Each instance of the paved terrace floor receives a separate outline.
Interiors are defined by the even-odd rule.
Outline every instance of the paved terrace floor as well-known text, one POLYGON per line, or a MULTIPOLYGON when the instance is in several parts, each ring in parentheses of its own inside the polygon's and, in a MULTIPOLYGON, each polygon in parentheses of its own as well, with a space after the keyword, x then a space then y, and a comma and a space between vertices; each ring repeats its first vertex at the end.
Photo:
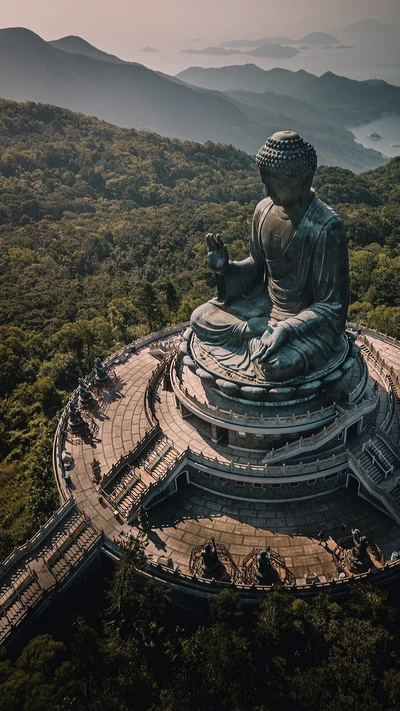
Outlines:
POLYGON ((149 539, 157 550, 155 561, 160 557, 171 557, 174 564, 183 572, 187 572, 191 549, 214 537, 217 541, 225 544, 239 566, 253 547, 269 546, 286 559, 286 564, 299 580, 309 573, 324 575, 329 580, 337 574, 330 551, 334 550, 337 540, 341 537, 340 528, 342 522, 346 523, 348 534, 352 527, 357 527, 369 538, 377 542, 388 556, 400 546, 400 529, 392 520, 347 489, 343 489, 308 501, 284 503, 268 503, 235 501, 203 491, 195 486, 187 485, 182 490, 151 510, 149 539), (317 535, 321 528, 325 531, 327 546, 318 544, 317 535))
MULTIPOLYGON (((187 571, 191 547, 202 543, 213 535, 228 546, 237 563, 255 546, 269 545, 287 559, 288 565, 300 579, 309 571, 332 578, 334 571, 331 555, 319 546, 315 537, 322 526, 332 541, 328 545, 332 548, 339 535, 339 526, 343 519, 349 527, 355 525, 372 538, 390 555, 392 550, 400 548, 400 529, 387 517, 346 490, 305 502, 278 504, 235 502, 226 498, 204 492, 196 487, 189 487, 186 491, 173 496, 152 510, 150 516, 151 529, 148 553, 155 561, 160 556, 172 557, 175 566, 187 571)), ((122 454, 130 452, 148 427, 143 405, 147 382, 157 363, 146 347, 116 367, 119 384, 105 399, 104 408, 94 415, 99 428, 94 442, 64 441, 64 449, 72 454, 74 462, 70 472, 74 496, 79 507, 87 513, 96 527, 111 538, 117 538, 122 531, 130 531, 132 527, 117 521, 110 506, 100 501, 92 478, 91 464, 94 458, 99 460, 102 474, 106 473, 122 454)), ((261 456, 219 447, 217 451, 206 435, 197 431, 188 420, 183 420, 175 406, 173 394, 159 389, 157 395, 156 412, 165 434, 174 440, 176 449, 186 449, 188 444, 195 450, 211 457, 242 462, 259 462, 261 456)), ((400 357, 396 364, 400 371, 400 357)), ((384 409, 384 397, 382 393, 382 409, 384 409)))

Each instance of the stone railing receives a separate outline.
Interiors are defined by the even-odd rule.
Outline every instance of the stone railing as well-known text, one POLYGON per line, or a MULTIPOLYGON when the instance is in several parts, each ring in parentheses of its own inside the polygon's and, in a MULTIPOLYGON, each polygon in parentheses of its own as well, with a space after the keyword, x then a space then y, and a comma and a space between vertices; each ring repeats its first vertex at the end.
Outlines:
POLYGON ((231 461, 223 462, 215 458, 208 457, 202 453, 194 452, 190 447, 186 450, 189 462, 193 462, 201 466, 226 473, 240 473, 241 475, 259 479, 264 479, 280 477, 287 477, 313 474, 322 470, 325 474, 327 469, 347 464, 347 452, 343 452, 337 455, 333 454, 331 456, 304 463, 302 462, 291 465, 284 464, 280 465, 271 465, 267 463, 260 465, 241 464, 236 462, 231 461))
POLYGON ((38 530, 31 539, 30 539, 23 544, 15 548, 11 554, 6 558, 0 566, 0 571, 3 575, 5 571, 12 566, 22 557, 36 548, 49 533, 52 529, 56 527, 59 523, 69 512, 73 508, 75 504, 71 497, 38 529, 38 530))
POLYGON ((98 488, 103 493, 103 489, 110 484, 115 477, 124 465, 134 462, 152 441, 158 432, 158 427, 154 427, 151 429, 147 430, 141 439, 136 443, 135 447, 126 454, 121 456, 120 458, 102 478, 99 483, 98 488))
POLYGON ((184 387, 179 377, 178 368, 179 356, 176 356, 171 367, 171 380, 174 391, 179 391, 179 398, 187 408, 195 414, 196 409, 200 415, 209 416, 210 419, 222 425, 227 422, 244 429, 249 428, 271 429, 273 430, 278 429, 282 430, 282 427, 293 428, 303 425, 307 425, 331 419, 337 414, 337 407, 335 403, 319 410, 297 415, 283 416, 278 414, 274 417, 268 417, 237 413, 201 401, 184 387))
MULTIPOLYGON (((180 324, 166 328, 150 334, 130 343, 106 358, 103 362, 104 368, 109 368, 122 362, 133 353, 161 340, 178 334, 185 330, 190 324, 190 322, 185 322, 180 324)), ((92 370, 90 374, 86 377, 90 382, 95 376, 95 370, 92 370)))
POLYGON ((158 420, 155 415, 153 407, 153 401, 154 391, 157 384, 164 371, 168 368, 175 357, 177 351, 176 347, 172 347, 172 348, 153 370, 149 378, 144 395, 144 406, 148 422, 151 428, 159 425, 158 420))
MULTIPOLYGON (((275 590, 275 585, 260 585, 220 581, 214 579, 200 578, 195 574, 185 573, 177 568, 173 570, 165 565, 147 560, 146 569, 138 569, 138 574, 144 578, 156 580, 159 584, 179 591, 180 596, 185 593, 191 595, 191 605, 195 597, 209 599, 211 595, 217 595, 224 589, 233 589, 237 591, 244 606, 259 606, 260 594, 275 590)), ((400 575, 400 560, 392 562, 388 562, 380 569, 373 569, 357 575, 346 576, 342 579, 333 578, 325 582, 295 583, 281 587, 282 594, 286 594, 307 599, 311 598, 322 592, 329 592, 330 599, 340 599, 348 594, 349 584, 353 583, 355 579, 365 582, 370 582, 379 587, 384 587, 391 580, 397 579, 400 575)), ((106 541, 102 547, 104 552, 115 560, 119 560, 120 552, 116 544, 106 541)))
POLYGON ((73 393, 64 408, 57 426, 53 442, 52 459, 53 468, 61 504, 73 498, 72 493, 67 484, 65 468, 62 459, 64 436, 66 431, 69 414, 69 405, 76 400, 76 393, 73 393))
POLYGON ((366 348, 365 356, 373 369, 377 372, 380 378, 381 378, 388 393, 389 405, 384 419, 380 426, 383 431, 390 430, 395 415, 396 407, 396 394, 398 397, 400 390, 400 382, 399 378, 392 368, 386 362, 368 339, 364 336, 360 334, 359 338, 366 348))
POLYGON ((377 406, 379 399, 379 392, 373 396, 352 407, 353 408, 334 420, 329 426, 323 428, 323 430, 317 434, 305 438, 301 437, 297 440, 282 447, 277 449, 273 449, 267 453, 263 461, 277 460, 293 456, 311 451, 327 442, 342 430, 352 425, 365 415, 373 411, 377 406))
POLYGON ((371 337, 394 346, 395 348, 400 348, 400 342, 397 338, 389 336, 388 334, 383 334, 378 331, 356 323, 349 322, 346 326, 360 335, 363 334, 369 335, 371 337))

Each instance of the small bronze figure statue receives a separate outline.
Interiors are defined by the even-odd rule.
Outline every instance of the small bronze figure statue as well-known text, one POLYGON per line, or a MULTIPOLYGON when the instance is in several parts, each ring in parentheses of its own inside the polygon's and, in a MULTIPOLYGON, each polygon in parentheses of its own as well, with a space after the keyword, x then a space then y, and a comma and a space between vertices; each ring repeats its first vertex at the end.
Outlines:
POLYGON ((94 403, 94 398, 87 385, 82 378, 78 378, 78 394, 80 403, 82 407, 91 407, 94 403))
POLYGON ((272 565, 271 558, 270 547, 268 546, 267 548, 259 552, 256 559, 255 569, 256 576, 260 581, 264 580, 270 577, 274 570, 272 565))
POLYGON ((211 537, 211 543, 206 543, 202 551, 201 550, 198 566, 198 572, 201 577, 216 577, 219 570, 222 566, 217 553, 215 539, 211 537))
POLYGON ((359 529, 352 529, 351 533, 352 533, 354 545, 348 555, 348 563, 352 571, 356 572, 360 572, 370 567, 371 563, 370 557, 368 551, 368 541, 365 535, 362 535, 359 529))
POLYGON ((70 431, 74 434, 80 433, 86 426, 85 420, 83 419, 79 406, 78 408, 76 404, 72 403, 69 406, 69 413, 68 424, 70 431))
POLYGON ((95 363, 95 372, 96 370, 95 383, 97 385, 103 385, 108 381, 109 377, 109 376, 99 357, 97 357, 95 363))

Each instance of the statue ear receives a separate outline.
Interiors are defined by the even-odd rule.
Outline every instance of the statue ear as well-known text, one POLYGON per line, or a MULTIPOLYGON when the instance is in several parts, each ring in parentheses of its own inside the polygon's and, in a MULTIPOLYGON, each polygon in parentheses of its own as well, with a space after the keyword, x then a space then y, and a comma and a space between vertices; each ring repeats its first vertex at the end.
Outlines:
POLYGON ((307 171, 306 171, 303 177, 303 179, 304 183, 307 188, 311 188, 313 180, 314 175, 313 171, 309 170, 307 171))

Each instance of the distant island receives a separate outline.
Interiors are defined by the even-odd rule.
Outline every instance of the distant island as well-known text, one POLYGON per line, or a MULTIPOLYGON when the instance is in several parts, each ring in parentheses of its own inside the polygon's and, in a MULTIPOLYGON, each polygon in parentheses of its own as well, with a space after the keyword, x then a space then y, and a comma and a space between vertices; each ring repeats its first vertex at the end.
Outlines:
POLYGON ((265 45, 247 52, 243 52, 243 54, 260 57, 290 58, 295 56, 299 54, 299 50, 293 47, 289 47, 278 44, 272 45, 265 45))
POLYGON ((367 138, 368 138, 372 140, 381 140, 382 136, 376 132, 372 132, 367 138))
POLYGON ((228 50, 222 47, 208 47, 204 49, 196 49, 192 48, 180 50, 181 53, 190 54, 204 54, 218 56, 238 55, 239 54, 248 55, 267 58, 267 57, 276 58, 290 58, 299 54, 299 50, 293 47, 289 47, 278 44, 274 44, 272 45, 265 45, 255 49, 244 52, 238 49, 233 48, 228 50))
POLYGON ((142 52, 153 53, 159 53, 159 50, 157 48, 149 47, 150 46, 146 47, 141 50, 142 52))
POLYGON ((323 32, 313 32, 299 39, 294 39, 280 36, 276 37, 264 38, 253 40, 244 39, 240 40, 232 40, 221 43, 221 47, 260 47, 266 45, 288 45, 292 44, 299 45, 314 45, 314 46, 330 44, 340 44, 339 40, 334 35, 323 32))
POLYGON ((225 56, 235 54, 241 54, 240 50, 236 49, 227 50, 222 47, 211 47, 213 46, 203 49, 199 50, 192 48, 180 50, 180 53, 191 54, 204 54, 220 56, 225 56))
POLYGON ((354 48, 354 46, 350 45, 338 45, 334 46, 330 45, 326 45, 321 48, 323 49, 347 49, 354 48))
POLYGON ((367 33, 384 32, 388 32, 399 31, 400 27, 396 25, 380 23, 380 22, 372 18, 368 18, 363 20, 353 23, 347 26, 340 31, 343 31, 357 33, 367 33))

